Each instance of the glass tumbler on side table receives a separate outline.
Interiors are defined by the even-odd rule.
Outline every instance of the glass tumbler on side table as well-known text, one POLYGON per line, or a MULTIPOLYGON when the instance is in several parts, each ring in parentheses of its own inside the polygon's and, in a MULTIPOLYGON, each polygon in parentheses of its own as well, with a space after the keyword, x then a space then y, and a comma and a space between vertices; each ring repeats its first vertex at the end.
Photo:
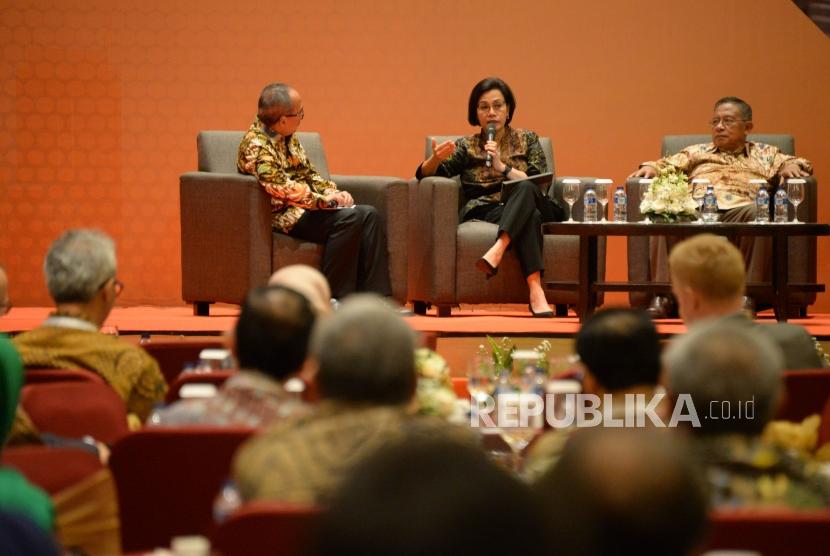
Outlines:
POLYGON ((791 223, 804 223, 799 220, 797 215, 798 207, 804 199, 804 184, 807 182, 803 179, 788 179, 787 182, 788 196, 789 202, 793 205, 794 211, 794 217, 791 223))
POLYGON ((564 223, 576 223, 577 221, 573 219, 573 206, 579 198, 581 181, 579 179, 569 178, 563 179, 563 199, 568 205, 569 217, 564 223))
POLYGON ((600 203, 602 212, 601 223, 607 223, 606 214, 606 206, 609 200, 609 192, 612 186, 613 182, 611 179, 596 179, 594 183, 598 202, 600 203))

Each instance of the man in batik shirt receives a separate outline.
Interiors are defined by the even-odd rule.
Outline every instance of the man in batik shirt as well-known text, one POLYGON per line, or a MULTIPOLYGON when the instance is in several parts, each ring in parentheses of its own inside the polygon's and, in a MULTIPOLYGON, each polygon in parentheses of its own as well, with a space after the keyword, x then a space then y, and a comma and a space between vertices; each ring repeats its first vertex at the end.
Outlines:
MULTIPOLYGON (((750 222, 756 219, 755 186, 749 182, 754 179, 782 182, 787 179, 811 175, 813 170, 810 161, 781 153, 775 146, 746 140, 753 127, 752 110, 749 104, 736 97, 726 97, 717 101, 710 124, 712 129, 712 143, 693 145, 685 148, 676 154, 658 160, 643 162, 638 170, 628 177, 653 178, 660 172, 668 169, 686 174, 690 179, 709 179, 717 199, 721 222, 750 222)), ((757 282, 769 281, 770 239, 742 236, 737 243, 746 263, 749 281, 757 282)), ((651 280, 665 282, 669 280, 667 260, 671 242, 660 236, 651 241, 651 280)), ((665 316, 666 300, 656 297, 649 311, 656 317, 665 316)), ((699 198, 705 194, 705 185, 696 184, 692 197, 699 198)))
POLYGON ((302 99, 296 90, 282 83, 266 85, 260 96, 257 117, 242 140, 238 153, 238 168, 240 172, 255 176, 271 198, 274 229, 300 239, 325 244, 321 265, 321 270, 328 280, 335 299, 356 291, 370 291, 391 297, 386 236, 383 223, 373 206, 356 205, 348 192, 339 190, 334 182, 323 177, 316 171, 295 134, 304 116, 302 99))

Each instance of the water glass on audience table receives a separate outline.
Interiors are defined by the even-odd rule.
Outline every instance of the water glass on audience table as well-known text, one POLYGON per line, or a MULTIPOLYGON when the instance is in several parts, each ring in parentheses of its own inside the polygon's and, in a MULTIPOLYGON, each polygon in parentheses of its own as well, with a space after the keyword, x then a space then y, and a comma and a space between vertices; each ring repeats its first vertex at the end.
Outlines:
POLYGON ((607 223, 606 214, 606 206, 609 200, 609 192, 612 186, 613 182, 611 179, 595 179, 595 190, 598 202, 601 204, 602 216, 600 222, 603 223, 607 223))
POLYGON ((794 208, 794 217, 791 223, 804 223, 798 220, 797 212, 799 206, 803 200, 804 196, 804 184, 807 182, 803 179, 792 178, 787 180, 787 189, 788 199, 794 208))
MULTIPOLYGON (((639 180, 639 200, 641 205, 644 199, 646 194, 650 188, 652 183, 654 182, 654 178, 643 178, 639 180)), ((647 224, 651 224, 651 221, 647 214, 644 214, 641 223, 647 224)))
POLYGON ((578 222, 573 219, 573 206, 579 198, 581 181, 579 179, 569 178, 563 179, 563 199, 568 205, 569 217, 564 223, 574 223, 578 222))
POLYGON ((476 354, 468 364, 467 377, 467 389, 474 402, 482 403, 488 396, 492 395, 493 391, 495 376, 495 368, 491 356, 484 354, 476 354))

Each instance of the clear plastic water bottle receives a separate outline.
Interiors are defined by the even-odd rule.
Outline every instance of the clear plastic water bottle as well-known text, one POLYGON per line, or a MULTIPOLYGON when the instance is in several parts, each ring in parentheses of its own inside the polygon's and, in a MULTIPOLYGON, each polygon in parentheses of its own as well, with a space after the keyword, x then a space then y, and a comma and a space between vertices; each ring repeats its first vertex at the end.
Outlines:
POLYGON ((622 185, 618 185, 614 194, 614 221, 623 223, 627 221, 627 196, 625 190, 622 185))
POLYGON ((706 186, 706 191, 703 198, 703 205, 702 209, 704 222, 709 223, 716 223, 719 219, 717 199, 714 192, 712 183, 711 183, 706 186))
POLYGON ((242 499, 235 484, 232 480, 227 479, 214 500, 213 509, 214 524, 219 524, 224 522, 234 512, 242 505, 242 499))
POLYGON ((751 184, 756 186, 756 195, 755 199, 757 212, 756 217, 756 222, 761 224, 769 222, 769 206, 770 198, 766 188, 767 184, 766 180, 755 179, 750 181, 751 184))
POLYGON ((776 191, 774 199, 774 221, 777 223, 784 223, 788 222, 788 198, 786 190, 782 183, 776 191))
POLYGON ((511 369, 501 369, 498 375, 498 377, 494 391, 494 397, 497 397, 502 394, 507 394, 513 392, 513 388, 510 383, 511 369))
POLYGON ((597 222, 597 196, 593 186, 589 184, 587 186, 583 196, 584 207, 583 218, 584 222, 597 222))

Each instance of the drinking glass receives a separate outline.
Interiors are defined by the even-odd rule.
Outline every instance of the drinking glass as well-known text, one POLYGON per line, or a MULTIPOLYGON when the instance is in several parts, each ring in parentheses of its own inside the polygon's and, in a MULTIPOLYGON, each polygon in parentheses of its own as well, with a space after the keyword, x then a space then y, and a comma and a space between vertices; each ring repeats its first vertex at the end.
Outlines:
MULTIPOLYGON (((644 199, 645 195, 648 191, 653 183, 654 179, 650 178, 643 178, 638 181, 640 188, 639 194, 640 204, 644 199)), ((650 218, 645 214, 643 218, 640 223, 649 224, 651 223, 650 218)))
POLYGON ((601 223, 607 223, 606 214, 606 207, 608 200, 609 191, 613 182, 609 179, 597 179, 595 182, 595 190, 598 201, 601 205, 602 214, 601 223))
MULTIPOLYGON (((537 434, 543 429, 544 415, 532 416, 523 415, 520 410, 522 397, 532 395, 516 392, 511 394, 501 394, 496 398, 497 408, 494 421, 499 430, 499 435, 511 449, 514 471, 519 472, 521 465, 521 454, 537 434), (506 404, 510 405, 517 404, 519 409, 511 411, 505 411, 500 408, 506 404)), ((538 404, 542 402, 540 397, 538 404)))
POLYGON ((467 379, 467 389, 474 401, 482 401, 493 393, 495 374, 495 369, 491 356, 484 354, 476 354, 468 364, 467 379))
POLYGON ((573 206, 578 199, 580 194, 580 187, 581 183, 579 179, 573 179, 569 178, 563 180, 563 198, 568 205, 569 211, 569 217, 564 223, 574 223, 578 222, 573 219, 573 206))
POLYGON ((788 198, 794 207, 794 218, 792 223, 802 223, 798 218, 797 213, 799 204, 803 201, 805 180, 801 179, 787 179, 788 198))

